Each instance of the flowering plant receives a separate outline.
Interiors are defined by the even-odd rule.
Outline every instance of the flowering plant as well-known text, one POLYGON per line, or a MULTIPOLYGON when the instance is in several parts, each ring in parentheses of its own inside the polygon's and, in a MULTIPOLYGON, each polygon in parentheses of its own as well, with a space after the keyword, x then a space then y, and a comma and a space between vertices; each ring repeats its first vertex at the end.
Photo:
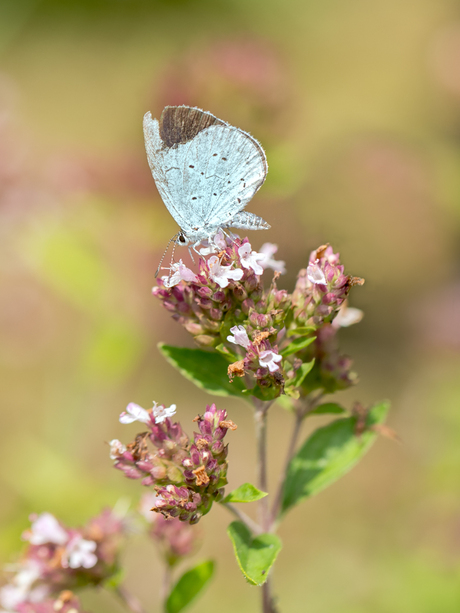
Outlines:
MULTIPOLYGON (((181 261, 172 264, 152 293, 193 338, 198 348, 190 349, 161 344, 159 349, 172 366, 195 385, 215 396, 239 398, 253 406, 257 448, 256 485, 245 483, 226 494, 228 459, 227 433, 237 428, 220 404, 210 404, 194 420, 196 430, 191 437, 175 419, 177 408, 155 403, 149 410, 131 402, 118 419, 124 424, 142 423, 142 430, 128 443, 115 439, 110 442, 110 456, 116 469, 146 488, 141 504, 141 513, 147 520, 145 531, 158 547, 165 570, 161 597, 166 613, 178 613, 194 599, 213 575, 213 561, 206 561, 187 570, 172 587, 172 576, 179 562, 196 550, 200 535, 195 525, 219 503, 235 517, 227 529, 241 573, 250 584, 261 587, 263 613, 275 613, 279 610, 271 587, 273 565, 282 547, 276 530, 291 508, 338 480, 365 454, 379 433, 391 433, 383 424, 389 407, 386 401, 367 408, 357 403, 349 409, 324 397, 357 384, 350 359, 339 351, 338 338, 340 328, 359 322, 363 313, 347 305, 350 290, 364 281, 345 273, 338 254, 327 244, 312 252, 305 268, 299 272, 293 293, 278 288, 279 276, 285 272, 284 262, 274 259, 277 247, 267 243, 256 253, 247 239, 224 235, 221 231, 202 248, 195 272, 181 261), (267 492, 267 422, 269 410, 276 403, 286 411, 286 421, 293 421, 293 431, 276 492, 267 492), (313 415, 333 416, 331 422, 315 430, 305 441, 299 443, 303 421, 313 415), (240 509, 239 504, 258 503, 257 522, 240 509), (263 274, 269 269, 275 272, 267 286, 263 284, 263 274)), ((107 510, 80 530, 68 528, 47 512, 32 518, 31 528, 23 534, 28 548, 0 593, 0 602, 5 611, 23 613, 77 613, 83 609, 73 592, 83 586, 112 586, 129 611, 144 613, 144 608, 120 583, 119 549, 131 522, 107 510)))

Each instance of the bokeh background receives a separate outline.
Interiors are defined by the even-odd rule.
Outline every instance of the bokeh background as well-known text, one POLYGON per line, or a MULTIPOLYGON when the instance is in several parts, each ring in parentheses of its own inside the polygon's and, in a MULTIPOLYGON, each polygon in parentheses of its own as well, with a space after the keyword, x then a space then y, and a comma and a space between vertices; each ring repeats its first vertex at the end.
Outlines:
MULTIPOLYGON (((365 311, 363 323, 341 332, 343 348, 354 357, 361 384, 343 395, 344 402, 392 399, 390 423, 404 443, 380 439, 359 466, 334 486, 292 512, 280 531, 284 544, 274 579, 281 611, 296 613, 458 613, 460 599, 460 2, 452 0, 151 0, 0 0, 0 377, 2 413, 0 435, 0 558, 5 563, 15 555, 29 513, 47 510, 76 525, 122 497, 137 501, 140 486, 111 468, 106 441, 116 437, 129 441, 136 427, 119 426, 118 415, 130 400, 147 407, 154 401, 177 404, 181 421, 186 425, 211 399, 178 376, 156 351, 158 341, 190 346, 190 339, 150 295, 159 258, 176 228, 157 193, 146 162, 141 127, 146 110, 158 117, 164 104, 194 104, 255 135, 265 147, 270 167, 268 180, 248 208, 271 222, 271 231, 251 234, 252 247, 275 241, 288 269, 281 285, 292 290, 297 269, 305 265, 309 252, 326 241, 340 251, 348 273, 366 277, 366 285, 353 291, 351 303, 365 311)), ((201 522, 205 540, 197 559, 213 556, 219 571, 209 591, 189 611, 258 611, 258 590, 243 582, 224 531, 230 519, 220 507, 201 522)), ((153 545, 136 536, 125 554, 128 584, 154 613, 159 611, 160 568, 153 545)), ((252 415, 244 404, 220 399, 240 428, 230 435, 230 487, 254 479, 252 415)), ((275 406, 270 420, 270 463, 274 475, 281 462, 290 427, 287 414, 275 406)), ((123 611, 109 594, 84 594, 86 606, 101 613, 123 611)))

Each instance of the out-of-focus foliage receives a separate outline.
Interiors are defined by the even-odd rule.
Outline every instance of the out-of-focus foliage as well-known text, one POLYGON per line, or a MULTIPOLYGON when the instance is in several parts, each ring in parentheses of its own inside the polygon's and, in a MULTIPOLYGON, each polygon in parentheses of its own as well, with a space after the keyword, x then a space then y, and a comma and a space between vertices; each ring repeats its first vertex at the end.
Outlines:
MULTIPOLYGON (((277 256, 288 264, 283 286, 293 291, 295 272, 306 265, 310 250, 327 241, 339 249, 349 271, 367 278, 352 300, 367 313, 361 325, 342 332, 361 384, 343 394, 344 401, 392 398, 390 424, 402 438, 402 446, 381 438, 362 465, 331 488, 290 512, 281 535, 284 545, 274 579, 282 610, 326 612, 457 612, 460 599, 460 451, 460 289, 459 260, 460 210, 460 21, 454 0, 332 0, 328 2, 187 0, 5 0, 0 5, 0 385, 2 404, 0 452, 0 548, 3 561, 10 559, 30 512, 50 511, 70 523, 80 523, 125 495, 137 502, 138 487, 113 472, 105 442, 123 434, 116 418, 130 400, 149 407, 152 400, 177 404, 180 420, 192 419, 207 400, 167 364, 156 349, 157 343, 186 344, 189 338, 150 295, 157 263, 176 228, 154 188, 143 150, 141 123, 147 109, 158 117, 164 104, 194 104, 253 134, 265 146, 270 167, 268 180, 249 207, 273 225, 271 230, 250 235, 255 250, 266 240, 280 244, 277 256)), ((228 522, 223 509, 203 519, 206 535, 202 555, 218 559, 215 582, 196 607, 209 608, 224 588, 228 594, 221 611, 253 611, 257 594, 248 586, 228 591, 228 585, 240 579, 224 529, 228 522)), ((239 399, 221 398, 240 426, 234 434, 229 490, 254 478, 247 469, 253 462, 251 415, 239 399)), ((147 602, 157 590, 155 559, 146 543, 127 553, 128 583, 147 602)), ((283 410, 274 408, 270 418, 270 448, 281 451, 287 443, 283 410)), ((103 598, 83 602, 88 610, 113 611, 115 604, 103 598)), ((274 452, 270 468, 275 474, 283 459, 274 452)), ((316 427, 323 417, 311 416, 304 427, 316 427)))

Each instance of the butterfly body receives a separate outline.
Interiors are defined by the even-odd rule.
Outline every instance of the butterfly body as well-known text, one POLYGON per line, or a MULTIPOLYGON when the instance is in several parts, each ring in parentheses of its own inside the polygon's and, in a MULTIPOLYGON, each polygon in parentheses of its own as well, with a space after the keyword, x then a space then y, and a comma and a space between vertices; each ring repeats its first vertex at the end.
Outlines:
POLYGON ((250 135, 197 108, 184 106, 165 107, 159 121, 152 118, 149 112, 144 117, 144 132, 146 149, 149 165, 159 192, 166 206, 180 228, 175 242, 183 245, 191 243, 196 245, 205 240, 211 240, 218 230, 226 228, 255 229, 266 229, 270 227, 263 219, 243 209, 264 182, 268 168, 264 151, 258 142, 250 135))

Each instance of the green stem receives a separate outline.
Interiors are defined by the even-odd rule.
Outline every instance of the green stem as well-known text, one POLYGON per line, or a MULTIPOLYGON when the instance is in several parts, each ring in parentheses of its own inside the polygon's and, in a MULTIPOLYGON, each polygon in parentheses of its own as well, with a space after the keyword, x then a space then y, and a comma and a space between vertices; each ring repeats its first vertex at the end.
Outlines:
POLYGON ((146 611, 143 607, 138 599, 133 595, 123 586, 120 585, 115 588, 115 592, 127 609, 133 613, 146 613, 146 611))
POLYGON ((261 534, 263 531, 260 525, 251 519, 247 514, 233 506, 232 504, 228 503, 221 503, 226 508, 240 521, 247 526, 248 529, 254 534, 261 534))

